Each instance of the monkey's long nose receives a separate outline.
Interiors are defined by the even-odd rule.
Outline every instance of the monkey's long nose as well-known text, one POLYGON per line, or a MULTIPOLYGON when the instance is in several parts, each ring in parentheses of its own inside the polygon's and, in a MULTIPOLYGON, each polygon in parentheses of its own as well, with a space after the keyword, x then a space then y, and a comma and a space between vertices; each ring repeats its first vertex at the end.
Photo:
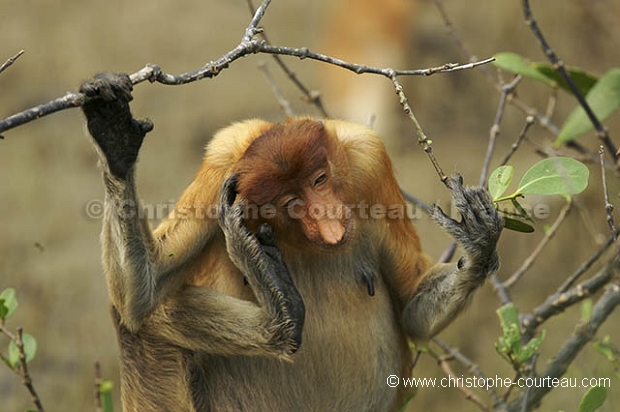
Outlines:
POLYGON ((333 245, 338 244, 342 240, 345 233, 345 229, 341 221, 336 219, 322 219, 317 221, 318 230, 321 237, 325 243, 333 245))

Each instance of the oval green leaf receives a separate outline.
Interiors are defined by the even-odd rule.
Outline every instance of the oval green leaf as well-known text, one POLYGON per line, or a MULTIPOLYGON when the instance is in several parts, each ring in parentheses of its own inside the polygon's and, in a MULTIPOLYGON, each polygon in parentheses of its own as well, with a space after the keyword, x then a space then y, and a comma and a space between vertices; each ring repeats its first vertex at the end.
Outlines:
POLYGON ((493 200, 498 199, 506 190, 513 177, 514 169, 512 166, 506 165, 499 167, 492 172, 489 178, 488 183, 489 192, 493 200))
POLYGON ((0 318, 5 319, 9 317, 14 312, 18 305, 16 297, 15 288, 7 288, 0 293, 0 298, 3 302, 0 306, 0 318))
POLYGON ((598 386, 594 386, 588 390, 582 399, 578 408, 578 412, 593 412, 600 408, 606 399, 607 391, 605 387, 598 386))
MULTIPOLYGON (((573 67, 564 67, 577 87, 584 96, 588 94, 589 92, 599 79, 598 77, 579 68, 573 67)), ((551 64, 534 62, 531 66, 547 77, 553 80, 564 90, 572 94, 572 91, 559 73, 555 70, 551 64)))
POLYGON ((552 79, 548 77, 533 66, 533 64, 518 54, 509 52, 501 52, 503 53, 498 53, 494 56, 495 60, 493 64, 503 70, 507 71, 540 81, 551 87, 557 87, 557 83, 552 79))
MULTIPOLYGON (((31 335, 27 334, 23 334, 22 339, 24 347, 25 359, 28 364, 34 357, 36 353, 37 348, 37 344, 35 338, 31 335)), ((14 340, 9 343, 9 360, 15 369, 20 362, 19 355, 19 350, 14 340)))
MULTIPOLYGON (((615 68, 608 71, 592 88, 586 96, 586 100, 593 112, 601 122, 608 118, 620 105, 620 68, 615 68)), ((593 125, 582 107, 578 106, 568 116, 561 129, 555 144, 560 145, 569 142, 593 129, 593 125)))
POLYGON ((535 231, 534 227, 522 221, 504 216, 504 228, 515 231, 523 233, 531 233, 535 231))
POLYGON ((520 194, 553 195, 571 195, 580 193, 587 187, 589 174, 588 168, 582 163, 574 159, 566 157, 551 157, 543 160, 534 165, 525 173, 520 183, 516 193, 520 194))

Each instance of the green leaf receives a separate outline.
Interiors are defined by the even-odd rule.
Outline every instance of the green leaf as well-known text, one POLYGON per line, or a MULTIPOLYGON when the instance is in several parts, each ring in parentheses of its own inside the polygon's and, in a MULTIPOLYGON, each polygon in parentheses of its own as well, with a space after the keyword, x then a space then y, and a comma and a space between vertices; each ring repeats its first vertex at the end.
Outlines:
POLYGON ((18 305, 14 288, 7 288, 0 293, 0 299, 3 299, 0 303, 0 318, 3 319, 10 317, 17 307, 18 305))
POLYGON ((525 233, 531 233, 535 231, 534 227, 522 221, 504 216, 504 228, 515 231, 525 233))
MULTIPOLYGON (((594 85, 586 96, 586 100, 592 110, 601 122, 608 118, 620 105, 620 68, 614 68, 605 73, 598 82, 594 85)), ((593 129, 593 125, 582 107, 578 106, 568 116, 561 129, 555 144, 560 145, 569 142, 593 129)))
POLYGON ((513 355, 519 352, 521 347, 521 335, 518 318, 518 311, 516 305, 513 303, 509 303, 497 309, 497 313, 500 320, 500 325, 504 336, 499 337, 495 345, 498 353, 507 359, 512 362, 513 355))
MULTIPOLYGON (((575 67, 564 67, 577 87, 584 96, 588 94, 591 89, 598 80, 598 77, 579 68, 575 67)), ((560 74, 555 70, 551 64, 547 63, 539 63, 535 62, 530 65, 535 69, 550 79, 554 80, 561 88, 572 94, 572 91, 560 74)))
POLYGON ((582 399, 578 408, 578 412, 593 412, 600 408, 606 399, 607 391, 605 387, 598 386, 594 386, 588 390, 582 399))
POLYGON ((533 66, 533 64, 518 54, 509 52, 501 52, 503 53, 498 53, 494 56, 495 60, 493 64, 501 69, 530 78, 537 80, 551 87, 557 87, 557 83, 552 79, 548 77, 533 66))
POLYGON ((589 169, 582 163, 574 159, 566 157, 553 157, 542 160, 530 168, 524 175, 520 183, 516 193, 523 194, 550 195, 569 195, 581 193, 588 186, 589 169))
MULTIPOLYGON (((35 338, 31 335, 27 334, 23 334, 22 339, 24 346, 24 351, 27 364, 34 358, 37 348, 37 344, 35 338)), ((9 345, 9 360, 14 368, 18 365, 20 361, 19 356, 19 350, 15 341, 11 341, 9 345)))
POLYGON ((546 335, 546 331, 542 330, 539 336, 533 338, 524 346, 522 346, 521 350, 518 354, 517 359, 517 363, 521 364, 532 358, 532 357, 539 349, 546 335))
POLYGON ((493 200, 498 199, 506 190, 512 179, 514 172, 514 167, 507 165, 499 167, 492 172, 489 178, 488 183, 489 192, 493 200))
POLYGON ((112 394, 113 382, 109 380, 101 380, 99 386, 99 391, 102 408, 103 412, 113 412, 113 403, 112 394))

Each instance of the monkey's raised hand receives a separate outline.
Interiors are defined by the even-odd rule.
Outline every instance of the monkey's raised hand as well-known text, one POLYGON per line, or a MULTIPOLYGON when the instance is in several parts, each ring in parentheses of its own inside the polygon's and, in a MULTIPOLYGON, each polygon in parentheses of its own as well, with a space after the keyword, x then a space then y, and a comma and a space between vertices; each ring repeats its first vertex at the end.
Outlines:
POLYGON ((441 225, 464 249, 467 255, 464 262, 459 260, 459 267, 467 269, 483 277, 496 271, 500 265, 496 249, 496 245, 503 228, 503 220, 498 213, 485 189, 481 188, 464 188, 462 178, 459 174, 448 179, 448 184, 452 193, 455 207, 462 217, 460 222, 453 219, 445 214, 439 206, 433 205, 430 216, 441 225))
POLYGON ((221 193, 219 208, 219 224, 225 236, 228 253, 230 258, 246 277, 255 294, 260 305, 266 309, 272 320, 268 328, 273 328, 275 343, 279 343, 287 354, 293 353, 300 347, 305 314, 305 307, 303 301, 292 280, 280 252, 275 243, 275 239, 271 228, 267 223, 261 226, 257 235, 253 236, 243 224, 243 218, 246 208, 244 199, 235 202, 237 191, 237 176, 233 175, 225 181, 221 193))
POLYGON ((132 99, 131 93, 133 89, 130 78, 125 74, 103 73, 105 74, 97 74, 94 78, 83 83, 79 91, 87 96, 87 100, 82 109, 86 117, 89 131, 104 155, 109 171, 118 178, 125 179, 137 159, 139 150, 146 133, 152 130, 153 124, 147 120, 137 120, 132 117, 129 107, 129 103, 132 99))

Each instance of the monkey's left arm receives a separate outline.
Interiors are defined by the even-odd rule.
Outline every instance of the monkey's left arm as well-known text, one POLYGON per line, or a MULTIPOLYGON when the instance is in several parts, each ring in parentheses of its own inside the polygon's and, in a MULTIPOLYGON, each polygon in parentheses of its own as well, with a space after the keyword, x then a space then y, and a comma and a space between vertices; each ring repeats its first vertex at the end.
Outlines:
POLYGON ((431 211, 431 217, 442 226, 463 248, 466 254, 455 263, 449 264, 434 264, 424 274, 411 299, 405 303, 402 320, 405 331, 410 337, 416 340, 430 339, 448 325, 464 307, 475 290, 482 285, 488 276, 498 270, 499 262, 496 245, 503 227, 503 221, 485 190, 481 188, 463 188, 461 176, 456 176, 448 180, 456 209, 461 215, 461 221, 457 221, 448 216, 435 204, 431 211))

